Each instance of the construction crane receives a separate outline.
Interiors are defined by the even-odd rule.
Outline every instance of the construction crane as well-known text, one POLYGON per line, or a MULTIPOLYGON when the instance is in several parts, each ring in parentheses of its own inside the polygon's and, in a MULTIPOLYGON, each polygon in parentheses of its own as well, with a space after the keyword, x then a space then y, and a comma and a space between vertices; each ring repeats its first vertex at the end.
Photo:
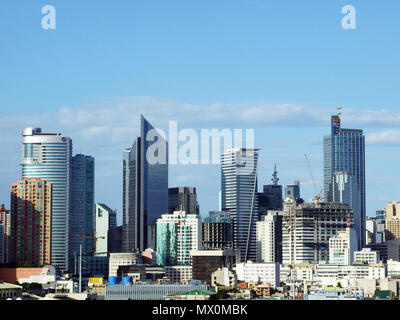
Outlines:
POLYGON ((312 172, 309 160, 307 154, 304 154, 307 164, 311 178, 313 184, 315 195, 316 196, 314 198, 317 205, 321 199, 322 189, 321 189, 319 193, 318 193, 316 185, 314 178, 312 174, 312 172))

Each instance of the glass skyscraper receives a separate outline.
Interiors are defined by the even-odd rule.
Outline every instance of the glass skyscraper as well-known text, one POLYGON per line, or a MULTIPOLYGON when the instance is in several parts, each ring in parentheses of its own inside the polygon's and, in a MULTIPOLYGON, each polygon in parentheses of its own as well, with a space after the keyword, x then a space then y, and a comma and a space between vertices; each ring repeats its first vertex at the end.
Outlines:
POLYGON ((240 262, 246 262, 249 260, 256 261, 257 254, 256 241, 256 223, 258 220, 257 182, 258 149, 237 148, 228 150, 222 154, 221 161, 221 206, 223 211, 227 211, 231 214, 233 225, 233 231, 234 249, 240 252, 240 262))
POLYGON ((324 137, 324 193, 325 199, 329 202, 335 201, 332 197, 332 192, 328 192, 332 189, 333 178, 337 172, 347 172, 348 175, 352 175, 354 180, 354 184, 358 189, 358 194, 353 196, 357 199, 352 202, 359 201, 359 205, 354 205, 354 208, 360 208, 354 210, 353 214, 355 223, 355 228, 359 241, 358 245, 360 249, 365 246, 366 203, 365 192, 365 137, 362 130, 350 129, 345 129, 341 128, 341 123, 339 115, 333 115, 331 118, 331 135, 324 137))
POLYGON ((195 214, 188 214, 184 211, 175 211, 171 214, 163 214, 157 221, 157 242, 156 257, 157 265, 169 266, 178 265, 191 265, 190 251, 199 249, 201 238, 200 232, 201 226, 199 217, 195 214))
POLYGON ((69 241, 69 222, 71 195, 70 188, 71 184, 72 150, 72 140, 60 134, 42 133, 40 128, 25 128, 23 132, 22 171, 22 178, 39 178, 52 184, 52 197, 53 195, 52 207, 51 264, 56 267, 58 271, 64 271, 68 269, 69 253, 68 247, 69 241))
POLYGON ((69 222, 70 228, 69 244, 70 260, 69 270, 71 270, 74 262, 74 255, 79 253, 81 244, 84 253, 88 254, 92 254, 94 251, 95 236, 94 231, 94 192, 95 170, 95 158, 81 154, 77 154, 72 159, 71 206, 69 222))
POLYGON ((123 252, 132 252, 138 249, 141 251, 149 248, 156 249, 156 221, 163 214, 168 213, 168 144, 166 141, 142 115, 141 118, 141 136, 137 137, 131 148, 124 150, 123 161, 123 246, 123 252), (158 161, 152 161, 155 159, 149 159, 152 155, 158 157, 158 161))

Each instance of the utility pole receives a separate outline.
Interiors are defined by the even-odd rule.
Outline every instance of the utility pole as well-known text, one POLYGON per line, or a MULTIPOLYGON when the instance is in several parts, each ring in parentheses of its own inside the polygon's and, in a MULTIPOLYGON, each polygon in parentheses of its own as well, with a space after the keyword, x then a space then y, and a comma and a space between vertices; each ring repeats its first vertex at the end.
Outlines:
POLYGON ((79 266, 79 293, 81 293, 81 283, 82 279, 81 275, 82 271, 82 244, 80 244, 80 251, 79 266))

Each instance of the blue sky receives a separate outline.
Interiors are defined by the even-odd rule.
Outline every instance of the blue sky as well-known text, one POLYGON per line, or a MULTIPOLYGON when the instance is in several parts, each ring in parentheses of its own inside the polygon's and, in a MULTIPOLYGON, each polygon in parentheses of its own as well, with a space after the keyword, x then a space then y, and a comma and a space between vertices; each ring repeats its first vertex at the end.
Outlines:
MULTIPOLYGON (((9 185, 20 177, 21 139, 20 133, 24 126, 41 126, 44 132, 56 131, 72 137, 75 151, 95 155, 97 168, 96 201, 104 202, 121 212, 122 150, 130 145, 138 132, 138 118, 140 111, 157 127, 167 129, 167 119, 178 120, 180 128, 255 128, 257 147, 262 148, 259 185, 269 183, 274 163, 277 162, 282 184, 288 184, 300 178, 304 198, 308 199, 314 194, 303 154, 308 152, 317 185, 322 186, 322 137, 329 132, 329 117, 339 102, 343 108, 342 126, 364 129, 367 137, 367 213, 371 215, 388 201, 399 200, 400 174, 397 169, 400 156, 399 100, 400 62, 399 58, 400 2, 393 0, 299 1, 291 0, 269 1, 263 0, 207 1, 159 0, 71 1, 1 0, 0 7, 0 107, 2 125, 0 138, 2 183, 0 187, 0 201, 9 206, 9 185), (357 9, 357 30, 345 31, 341 26, 341 7, 351 4, 357 9), (41 29, 42 7, 48 3, 56 7, 57 30, 41 29), (211 117, 217 110, 218 117, 211 117)), ((189 185, 198 187, 201 214, 218 207, 219 167, 215 166, 174 166, 170 168, 170 186, 189 185)))

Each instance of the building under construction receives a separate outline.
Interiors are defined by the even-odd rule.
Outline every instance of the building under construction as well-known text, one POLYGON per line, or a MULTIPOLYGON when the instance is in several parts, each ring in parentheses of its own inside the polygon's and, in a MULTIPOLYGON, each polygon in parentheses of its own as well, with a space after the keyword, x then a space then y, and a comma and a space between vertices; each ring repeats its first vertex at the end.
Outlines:
POLYGON ((313 203, 307 204, 305 203, 297 205, 294 200, 289 198, 285 200, 283 220, 282 222, 283 264, 294 264, 307 262, 314 263, 329 262, 329 238, 336 235, 338 231, 345 230, 347 226, 354 227, 352 210, 347 203, 322 203, 317 200, 313 203))

